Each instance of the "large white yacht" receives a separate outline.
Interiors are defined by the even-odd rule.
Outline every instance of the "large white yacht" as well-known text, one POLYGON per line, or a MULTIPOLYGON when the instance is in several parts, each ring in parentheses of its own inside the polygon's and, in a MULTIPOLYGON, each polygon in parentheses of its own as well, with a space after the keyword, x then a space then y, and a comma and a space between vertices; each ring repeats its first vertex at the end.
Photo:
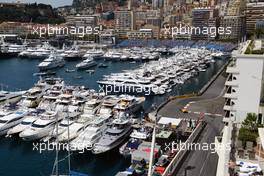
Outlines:
POLYGON ((28 57, 30 58, 37 59, 43 59, 49 57, 50 53, 51 53, 51 49, 43 47, 39 47, 41 48, 36 48, 33 52, 29 53, 28 57))
POLYGON ((100 107, 97 111, 97 114, 102 115, 106 115, 106 114, 110 116, 113 114, 113 107, 118 103, 119 99, 117 96, 111 95, 107 95, 109 96, 104 97, 104 99, 103 99, 100 107))
POLYGON ((61 67, 63 67, 65 65, 65 61, 64 61, 63 57, 53 54, 50 54, 50 56, 39 64, 38 67, 41 70, 47 70, 56 68, 61 67))
POLYGON ((13 113, 11 113, 2 117, 0 117, 0 135, 5 135, 9 129, 19 124, 28 113, 28 111, 26 110, 19 110, 13 113))
POLYGON ((30 89, 22 96, 22 99, 20 103, 19 101, 19 104, 25 107, 32 108, 36 108, 40 102, 41 100, 42 95, 43 97, 43 92, 44 90, 42 88, 38 87, 34 87, 30 89))
POLYGON ((81 50, 79 48, 77 45, 73 45, 71 49, 65 51, 64 53, 60 54, 60 56, 64 57, 65 60, 72 61, 82 59, 82 58, 84 54, 85 53, 81 50))
POLYGON ((40 119, 39 119, 32 123, 32 125, 28 128, 20 133, 19 136, 20 137, 24 140, 28 140, 31 141, 40 139, 50 134, 50 133, 54 128, 56 123, 66 117, 67 116, 63 113, 58 113, 54 111, 47 111, 40 115, 40 119))
POLYGON ((66 131, 65 131, 61 134, 58 136, 58 141, 61 142, 65 142, 70 141, 74 139, 83 131, 86 126, 84 123, 81 123, 75 122, 71 124, 70 124, 66 131))
POLYGON ((97 63, 92 59, 94 58, 89 57, 91 58, 88 58, 84 60, 80 63, 76 65, 76 68, 79 69, 86 69, 97 65, 97 63))
POLYGON ((111 149, 115 148, 121 144, 130 134, 132 130, 132 127, 130 122, 129 121, 129 120, 118 118, 120 119, 114 119, 111 126, 105 131, 103 135, 99 140, 98 142, 94 144, 92 151, 92 153, 97 154, 104 153, 111 150, 111 149))
POLYGON ((8 136, 18 134, 31 126, 32 123, 36 121, 39 117, 38 118, 38 114, 33 114, 29 115, 25 116, 25 117, 20 124, 19 124, 8 130, 7 135, 10 135, 8 136))
POLYGON ((107 128, 107 124, 108 124, 110 119, 107 115, 106 117, 100 116, 102 117, 97 117, 97 118, 93 120, 89 126, 85 128, 85 130, 81 132, 77 138, 72 141, 71 140, 70 146, 71 144, 71 150, 81 151, 86 150, 91 150, 94 144, 95 143, 100 139, 107 128))
POLYGON ((23 45, 14 44, 10 44, 8 47, 7 53, 11 56, 18 56, 18 54, 26 49, 26 45, 22 44, 23 45))
POLYGON ((145 101, 145 97, 137 97, 129 95, 120 95, 119 97, 120 99, 118 103, 114 106, 114 111, 118 111, 119 112, 121 111, 125 113, 131 114, 137 111, 141 108, 142 108, 143 105, 145 101))
POLYGON ((100 58, 104 55, 104 51, 103 50, 93 49, 91 50, 87 50, 83 57, 83 58, 87 58, 91 57, 95 59, 100 58))

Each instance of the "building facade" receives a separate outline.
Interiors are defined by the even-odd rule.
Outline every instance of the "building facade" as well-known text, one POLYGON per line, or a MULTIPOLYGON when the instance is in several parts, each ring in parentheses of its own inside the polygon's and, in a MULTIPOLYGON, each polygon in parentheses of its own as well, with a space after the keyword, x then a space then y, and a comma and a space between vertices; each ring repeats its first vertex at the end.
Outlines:
POLYGON ((256 28, 255 29, 257 20, 261 20, 264 19, 264 2, 258 2, 254 3, 247 3, 246 8, 246 32, 249 33, 254 33, 256 28))
MULTIPOLYGON (((263 109, 262 104, 263 100, 264 88, 264 55, 256 54, 245 54, 251 42, 252 41, 248 41, 237 50, 232 53, 234 59, 227 68, 226 73, 227 71, 228 76, 225 84, 226 88, 226 91, 224 95, 225 100, 225 104, 224 108, 226 121, 230 119, 236 123, 241 123, 246 117, 248 113, 254 113, 258 115, 262 119, 263 109)), ((257 43, 252 45, 258 46, 260 50, 261 44, 257 43)))
POLYGON ((196 29, 194 30, 192 30, 192 34, 191 39, 194 40, 211 40, 215 39, 216 36, 214 37, 211 36, 205 32, 203 32, 204 30, 202 29, 209 29, 213 27, 216 28, 217 26, 217 18, 216 18, 214 9, 208 8, 194 8, 192 11, 192 27, 196 29))
POLYGON ((121 10, 119 11, 115 11, 115 24, 116 34, 121 38, 127 38, 127 32, 128 32, 135 29, 135 21, 134 12, 132 11, 125 10, 121 10))
POLYGON ((241 15, 242 16, 225 16, 220 18, 220 27, 222 27, 226 29, 229 28, 231 28, 231 32, 230 34, 226 34, 226 33, 222 35, 219 35, 219 39, 222 40, 243 41, 242 40, 245 35, 246 35, 246 31, 245 29, 246 23, 245 16, 241 15))
POLYGON ((127 32, 127 38, 130 39, 149 39, 153 38, 153 34, 152 29, 141 29, 137 31, 131 31, 127 32))

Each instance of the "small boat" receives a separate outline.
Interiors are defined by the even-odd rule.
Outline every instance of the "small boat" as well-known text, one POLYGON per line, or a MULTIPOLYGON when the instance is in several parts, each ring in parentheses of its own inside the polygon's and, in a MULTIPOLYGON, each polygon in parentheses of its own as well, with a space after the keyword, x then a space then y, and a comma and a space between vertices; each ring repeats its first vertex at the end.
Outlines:
POLYGON ((97 66, 100 68, 104 68, 108 67, 108 65, 101 63, 97 66))
POLYGON ((94 70, 85 70, 85 72, 92 74, 96 71, 94 70))
POLYGON ((75 72, 75 69, 66 69, 65 72, 70 73, 71 72, 75 72))
POLYGON ((45 76, 54 75, 57 73, 55 72, 37 72, 39 73, 34 73, 33 76, 45 76))
POLYGON ((82 79, 84 77, 80 76, 76 76, 73 78, 78 79, 82 79))

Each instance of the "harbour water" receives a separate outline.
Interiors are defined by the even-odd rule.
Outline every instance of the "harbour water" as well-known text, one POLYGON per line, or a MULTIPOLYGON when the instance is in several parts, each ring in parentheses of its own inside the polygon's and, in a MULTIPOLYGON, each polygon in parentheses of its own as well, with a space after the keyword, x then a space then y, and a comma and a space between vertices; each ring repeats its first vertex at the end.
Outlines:
MULTIPOLYGON (((26 142, 19 139, 2 137, 0 140, 0 154, 1 158, 0 163, 0 175, 16 176, 41 175, 48 175, 51 173, 55 157, 55 151, 44 151, 40 154, 38 151, 34 150, 31 142, 26 142)), ((31 87, 40 78, 32 75, 38 71, 37 65, 41 60, 14 58, 8 59, 0 58, 0 83, 5 90, 25 90, 31 87)), ((99 156, 95 156, 89 153, 81 154, 71 154, 71 166, 72 170, 79 171, 87 174, 90 176, 114 176, 118 171, 123 170, 128 167, 130 163, 130 159, 125 159, 120 156, 117 150, 99 156)), ((73 69, 78 62, 67 62, 65 67, 56 70, 57 76, 63 78, 68 85, 83 85, 96 90, 100 90, 96 81, 102 79, 103 75, 107 75, 114 72, 120 72, 125 69, 132 69, 136 68, 143 63, 115 62, 99 60, 96 62, 107 64, 108 68, 99 68, 95 67, 95 71, 92 75, 84 71, 77 71, 68 73, 64 71, 67 69, 73 69)), ((212 63, 206 72, 202 72, 197 76, 189 80, 184 84, 179 86, 175 86, 171 92, 161 96, 148 96, 145 105, 145 109, 149 108, 153 103, 158 104, 167 99, 168 96, 196 92, 218 71, 225 62, 224 60, 216 60, 216 62, 212 63)), ((61 172, 67 173, 67 160, 64 160, 59 163, 61 172)), ((60 160, 68 154, 65 152, 60 152, 60 160)))

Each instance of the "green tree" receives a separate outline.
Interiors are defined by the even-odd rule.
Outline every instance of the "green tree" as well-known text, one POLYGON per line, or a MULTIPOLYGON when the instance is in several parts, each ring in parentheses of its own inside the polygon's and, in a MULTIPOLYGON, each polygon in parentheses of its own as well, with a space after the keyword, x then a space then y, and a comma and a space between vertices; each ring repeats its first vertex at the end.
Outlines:
POLYGON ((254 113, 248 113, 246 118, 242 123, 242 127, 243 127, 253 132, 257 132, 258 128, 257 130, 258 126, 257 121, 257 115, 254 113))
POLYGON ((257 115, 254 113, 248 113, 246 119, 242 122, 242 126, 239 130, 239 132, 238 139, 242 141, 245 147, 245 143, 248 141, 250 141, 256 143, 256 139, 258 136, 258 127, 260 126, 257 121, 257 115))

